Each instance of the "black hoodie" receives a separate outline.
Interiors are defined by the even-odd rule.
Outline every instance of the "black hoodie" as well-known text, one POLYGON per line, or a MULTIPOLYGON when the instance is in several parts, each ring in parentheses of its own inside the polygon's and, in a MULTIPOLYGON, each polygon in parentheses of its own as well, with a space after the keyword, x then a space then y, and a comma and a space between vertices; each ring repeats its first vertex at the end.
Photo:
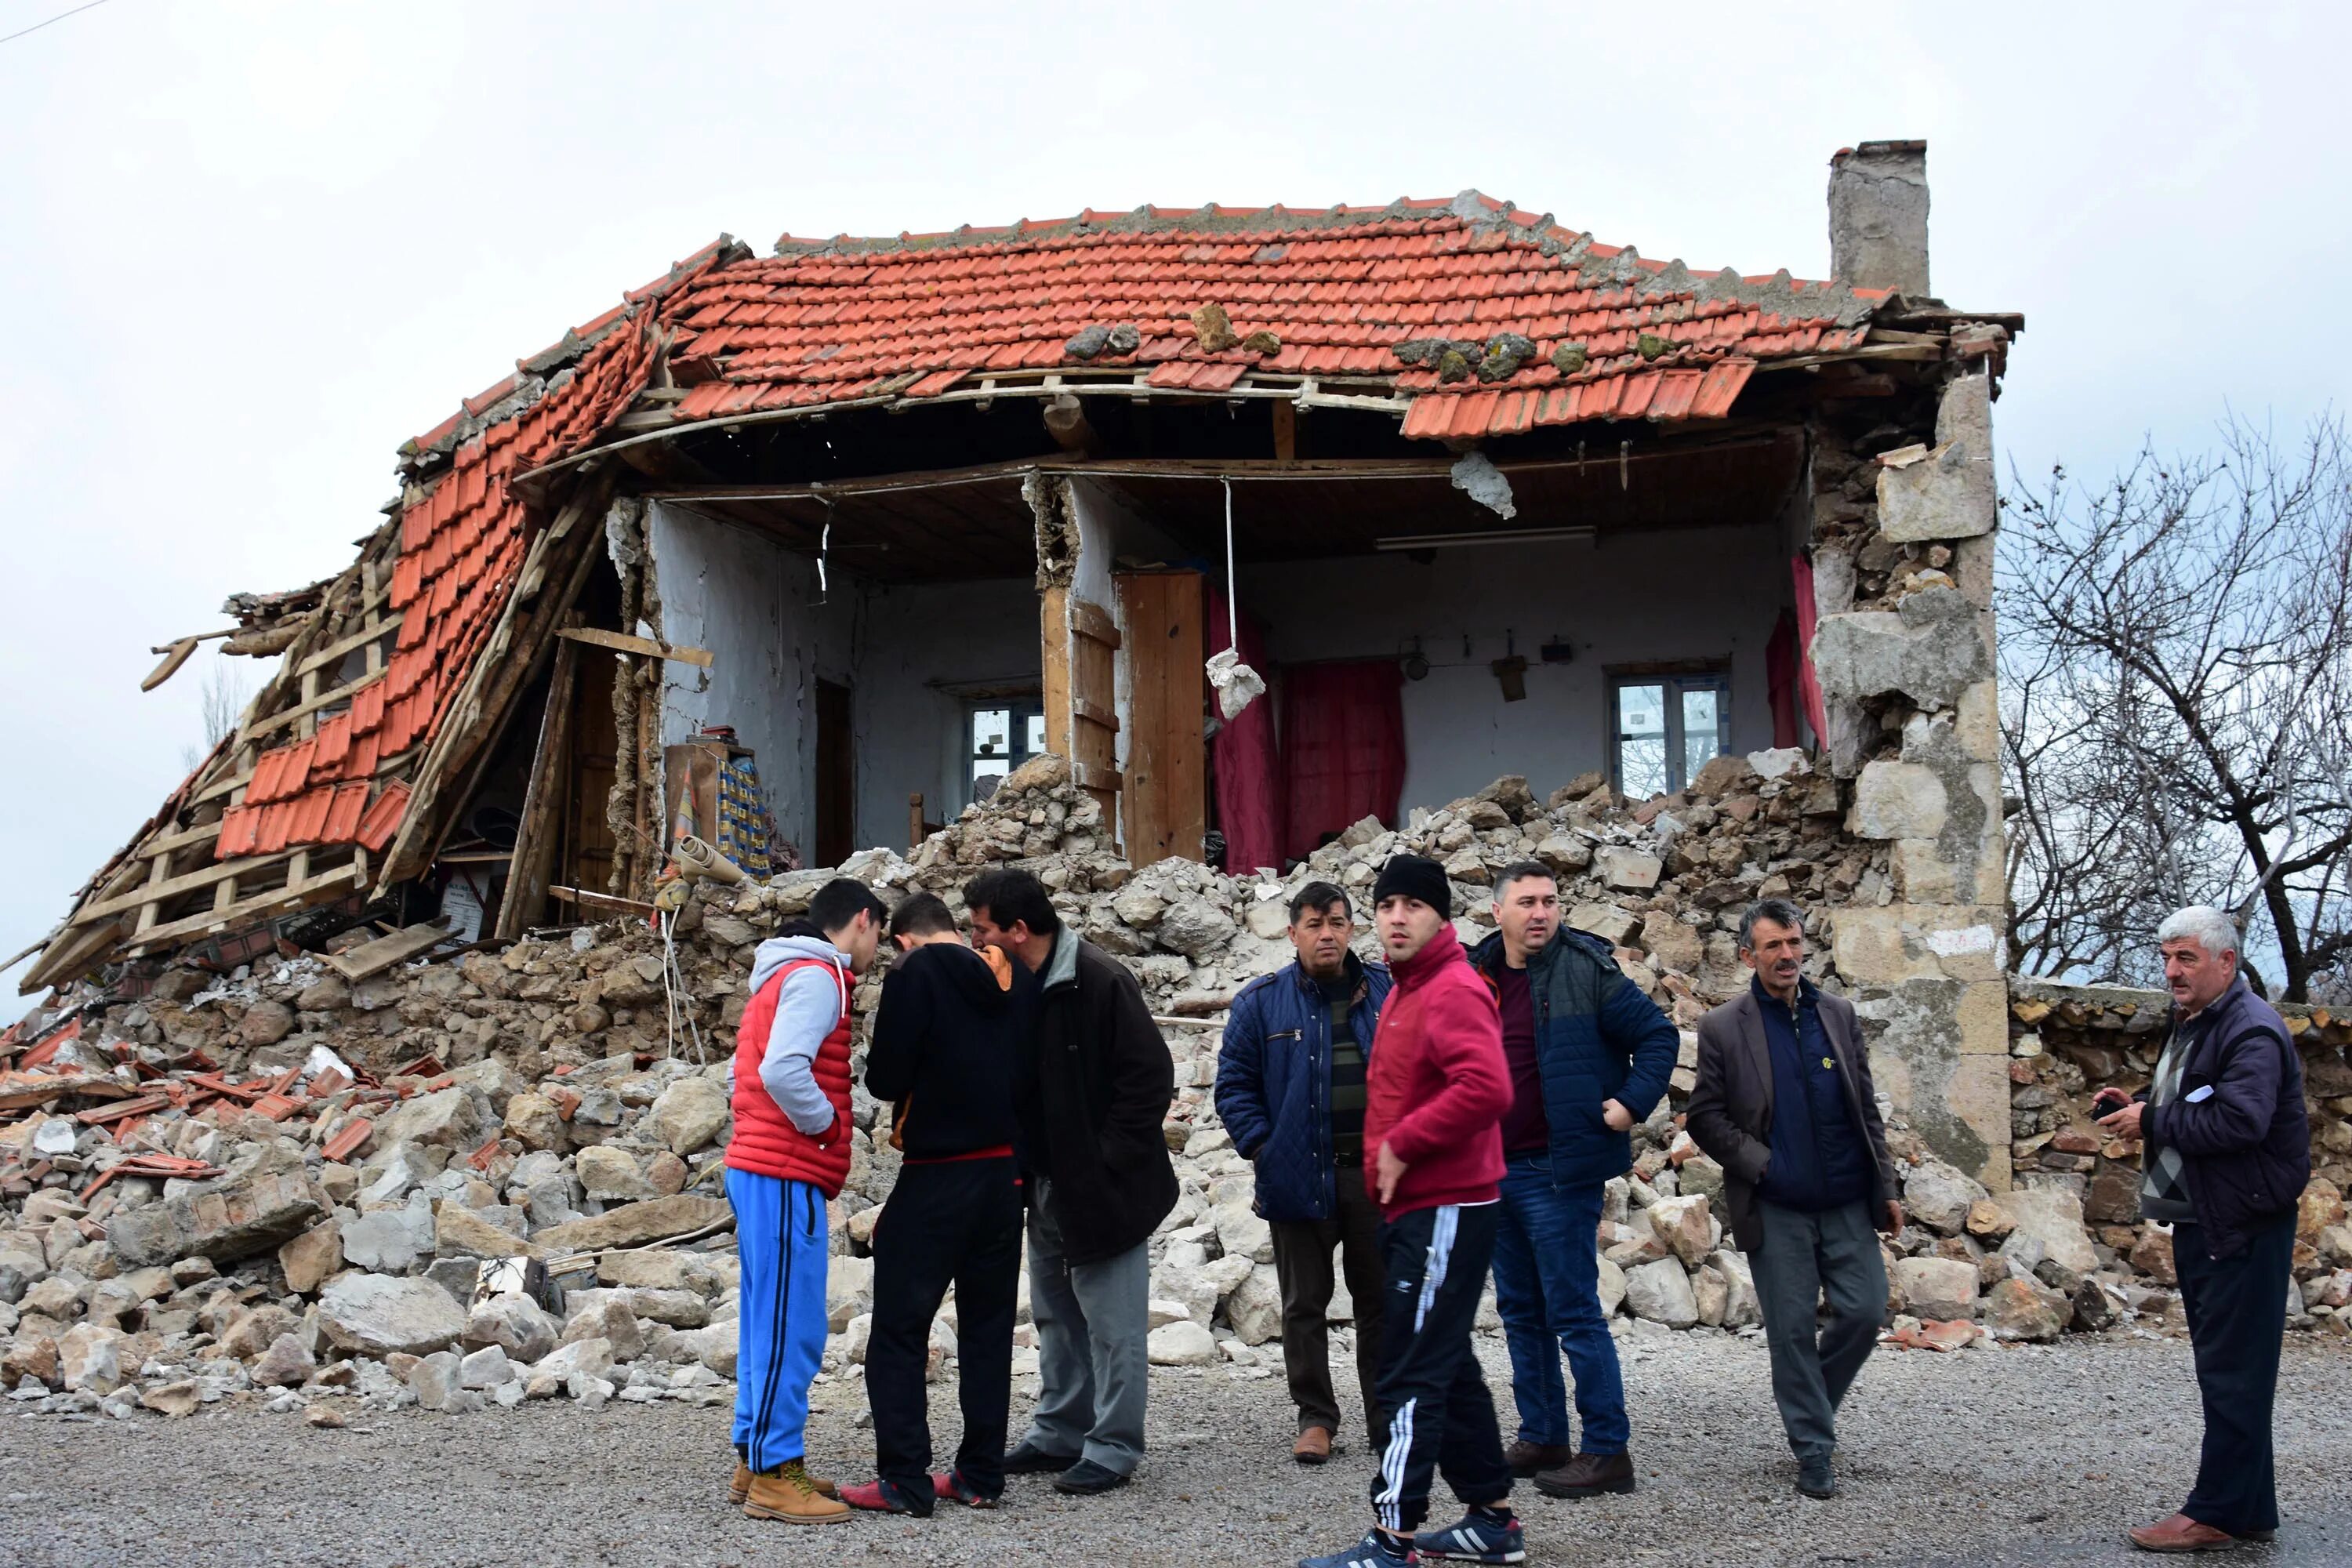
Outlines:
POLYGON ((932 942, 901 954, 892 963, 884 984, 867 1051, 866 1087, 877 1099, 896 1102, 896 1122, 906 1159, 948 1159, 1012 1144, 1015 1140, 1013 1087, 1021 1016, 1015 1001, 983 958, 959 942, 932 942))

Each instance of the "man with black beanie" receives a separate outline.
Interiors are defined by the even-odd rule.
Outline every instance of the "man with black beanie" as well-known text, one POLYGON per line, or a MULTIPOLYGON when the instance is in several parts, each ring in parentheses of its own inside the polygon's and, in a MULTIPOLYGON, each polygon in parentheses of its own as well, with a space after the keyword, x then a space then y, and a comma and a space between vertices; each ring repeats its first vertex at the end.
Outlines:
POLYGON ((1370 1051, 1364 1131, 1365 1180, 1382 1211, 1381 1243, 1389 1289, 1377 1395, 1390 1426, 1370 1491, 1376 1523, 1353 1547, 1303 1562, 1300 1568, 1394 1568, 1427 1558, 1507 1563, 1525 1560, 1523 1531, 1508 1503, 1512 1483, 1491 1398, 1471 1340, 1498 1223, 1498 1186, 1504 1169, 1499 1128, 1513 1096, 1494 993, 1470 966, 1450 921, 1451 888, 1441 865, 1421 857, 1397 856, 1385 864, 1374 886, 1376 925, 1394 979, 1370 1051), (1469 1510, 1455 1525, 1418 1533, 1436 1470, 1469 1510))
POLYGON ((867 1050, 866 1088, 895 1106, 889 1139, 904 1161, 873 1235, 874 1312, 865 1369, 877 1456, 877 1480, 842 1489, 841 1500, 853 1507, 928 1518, 939 1498, 977 1508, 993 1508, 1002 1490, 1022 1225, 1012 1087, 1021 1020, 1010 963, 991 963, 965 944, 945 903, 929 893, 905 899, 891 919, 890 934, 899 952, 886 978, 867 1050), (950 1282, 955 1289, 962 1438, 952 1468, 934 1477, 925 1384, 931 1323, 950 1282))

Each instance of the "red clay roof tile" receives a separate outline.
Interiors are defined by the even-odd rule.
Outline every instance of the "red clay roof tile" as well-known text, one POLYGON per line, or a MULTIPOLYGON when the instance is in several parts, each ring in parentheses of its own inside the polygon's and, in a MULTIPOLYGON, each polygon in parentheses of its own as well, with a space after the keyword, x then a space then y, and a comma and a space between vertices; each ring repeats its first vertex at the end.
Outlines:
POLYGON ((410 790, 405 784, 395 781, 387 784, 362 816, 356 828, 357 841, 373 853, 381 853, 398 830, 410 797, 410 790))

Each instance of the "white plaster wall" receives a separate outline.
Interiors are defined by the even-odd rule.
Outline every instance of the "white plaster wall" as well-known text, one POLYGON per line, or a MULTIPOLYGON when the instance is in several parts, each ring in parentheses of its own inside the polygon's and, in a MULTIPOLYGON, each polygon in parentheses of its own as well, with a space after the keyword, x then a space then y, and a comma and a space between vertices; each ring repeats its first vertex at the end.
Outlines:
POLYGON ((922 791, 928 818, 949 821, 968 801, 968 784, 963 773, 965 691, 975 686, 1037 686, 1041 679, 1039 600, 1032 579, 1021 578, 945 584, 873 585, 865 599, 852 688, 857 751, 857 843, 907 850, 908 795, 922 791))
MULTIPOLYGON (((1073 578, 1076 594, 1109 612, 1124 637, 1129 631, 1113 577, 1120 559, 1137 563, 1180 563, 1189 553, 1106 486, 1080 476, 1070 481, 1081 546, 1073 578)), ((1114 767, 1123 772, 1128 764, 1132 722, 1132 660, 1123 656, 1115 661, 1114 710, 1121 724, 1114 741, 1114 767)))
POLYGON ((1780 610, 1791 600, 1789 567, 1777 524, 1664 531, 1587 543, 1566 542, 1440 550, 1427 567, 1394 554, 1241 567, 1242 610, 1265 625, 1273 662, 1401 656, 1418 636, 1433 668, 1426 679, 1402 687, 1408 756, 1402 805, 1434 806, 1482 788, 1502 773, 1524 773, 1539 797, 1583 770, 1607 766, 1608 665, 1688 659, 1729 659, 1733 747, 1741 752, 1769 745, 1772 734, 1764 652, 1780 610), (1506 627, 1528 662, 1526 700, 1506 704, 1488 662, 1504 655, 1506 627), (1538 649, 1556 636, 1574 644, 1572 662, 1544 665, 1538 649))
POLYGON ((686 741, 706 723, 731 724, 756 756, 762 785, 781 831, 806 852, 812 845, 814 774, 814 682, 821 678, 854 684, 853 653, 863 588, 835 569, 826 604, 819 605, 814 565, 763 535, 681 507, 656 501, 648 509, 648 534, 662 598, 665 638, 673 644, 709 648, 715 658, 709 670, 673 661, 665 668, 663 738, 666 744, 686 741))

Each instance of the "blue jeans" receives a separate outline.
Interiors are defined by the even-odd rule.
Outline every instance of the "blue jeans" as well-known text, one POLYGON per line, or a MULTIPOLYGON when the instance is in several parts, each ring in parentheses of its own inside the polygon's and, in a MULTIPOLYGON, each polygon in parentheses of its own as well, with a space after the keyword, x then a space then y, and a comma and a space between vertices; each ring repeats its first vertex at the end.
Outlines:
POLYGON ((1492 1267, 1498 1310, 1505 1327, 1522 1441, 1540 1446, 1567 1447, 1571 1440, 1559 1352, 1564 1350, 1574 1382, 1582 1452, 1609 1457, 1625 1452, 1630 1435, 1618 1357, 1599 1301, 1596 1235, 1602 1205, 1602 1183, 1556 1186, 1548 1152, 1537 1152, 1509 1155, 1500 1190, 1501 1222, 1494 1247, 1492 1267))

